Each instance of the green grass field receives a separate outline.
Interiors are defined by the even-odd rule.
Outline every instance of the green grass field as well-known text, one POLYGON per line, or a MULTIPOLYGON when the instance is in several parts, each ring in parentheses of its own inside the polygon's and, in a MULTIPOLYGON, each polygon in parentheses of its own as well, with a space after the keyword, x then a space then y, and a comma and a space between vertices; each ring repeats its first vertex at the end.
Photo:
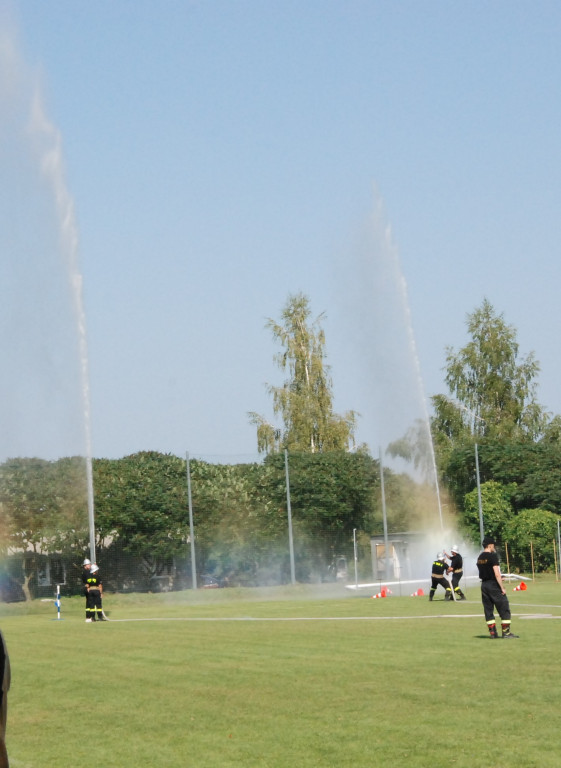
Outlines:
POLYGON ((452 603, 425 598, 396 597, 374 600, 352 595, 343 589, 216 590, 155 595, 106 595, 104 603, 110 622, 85 624, 83 599, 63 599, 61 622, 52 603, 0 605, 0 619, 12 662, 12 689, 9 696, 8 749, 12 768, 70 768, 84 763, 105 768, 232 768, 281 768, 406 766, 410 768, 557 768, 559 761, 558 733, 561 726, 561 700, 558 675, 561 656, 561 584, 545 579, 530 583, 527 592, 509 592, 517 641, 492 640, 487 636, 478 587, 467 587, 468 602, 452 603))

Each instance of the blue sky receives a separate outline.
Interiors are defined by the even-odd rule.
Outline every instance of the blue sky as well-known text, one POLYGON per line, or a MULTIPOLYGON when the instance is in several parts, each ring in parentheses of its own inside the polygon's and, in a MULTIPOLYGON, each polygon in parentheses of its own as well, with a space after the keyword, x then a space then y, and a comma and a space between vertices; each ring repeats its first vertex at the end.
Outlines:
POLYGON ((426 396, 444 391, 445 347, 459 348, 467 341, 465 319, 486 297, 517 331, 522 356, 533 351, 541 364, 538 398, 551 412, 561 413, 559 337, 560 321, 561 163, 559 133, 561 122, 561 6, 556 2, 399 2, 312 0, 306 2, 101 0, 95 3, 2 1, 23 61, 40 84, 47 113, 62 135, 66 182, 76 210, 88 336, 93 456, 119 457, 140 450, 232 458, 256 453, 256 440, 246 412, 255 410, 273 419, 265 383, 281 384, 283 375, 272 362, 277 349, 264 325, 267 317, 278 318, 289 293, 307 293, 314 314, 323 313, 337 411, 361 411, 358 437, 374 449, 402 430, 402 424, 381 426, 388 409, 409 419, 409 402, 417 397, 394 383, 405 379, 381 351, 380 337, 393 343, 395 326, 410 323, 414 337, 397 356, 417 358, 426 396), (395 295, 380 278, 390 261, 398 277, 395 295))

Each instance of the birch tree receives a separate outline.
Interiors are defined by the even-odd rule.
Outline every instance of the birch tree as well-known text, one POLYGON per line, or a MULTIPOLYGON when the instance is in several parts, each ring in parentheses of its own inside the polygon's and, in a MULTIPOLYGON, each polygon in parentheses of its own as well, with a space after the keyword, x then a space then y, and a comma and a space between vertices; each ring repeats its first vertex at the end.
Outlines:
POLYGON ((266 326, 271 332, 275 341, 282 346, 282 351, 275 356, 275 361, 287 377, 282 386, 267 385, 268 392, 272 396, 274 414, 282 419, 282 427, 277 427, 255 412, 248 413, 250 420, 257 428, 258 452, 273 453, 285 449, 304 452, 315 453, 331 450, 348 450, 353 447, 357 415, 356 411, 348 411, 342 415, 333 412, 332 382, 329 367, 326 363, 325 335, 320 323, 325 315, 321 314, 312 321, 309 298, 301 293, 290 295, 282 312, 280 323, 268 318, 266 326))
POLYGON ((543 435, 547 426, 548 416, 536 400, 536 380, 540 367, 533 354, 520 358, 516 329, 505 322, 503 315, 498 315, 489 301, 485 298, 482 305, 467 317, 467 328, 471 340, 457 352, 447 347, 446 372, 445 380, 453 399, 438 395, 433 398, 436 414, 435 427, 450 430, 452 439, 465 431, 478 439, 485 437, 503 441, 535 441, 543 435))

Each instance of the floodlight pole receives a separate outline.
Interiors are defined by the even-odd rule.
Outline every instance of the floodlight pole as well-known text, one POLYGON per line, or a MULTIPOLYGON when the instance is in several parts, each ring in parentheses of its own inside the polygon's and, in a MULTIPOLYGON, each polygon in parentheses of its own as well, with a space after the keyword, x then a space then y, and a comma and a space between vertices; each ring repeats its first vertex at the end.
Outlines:
POLYGON ((355 527, 353 530, 353 537, 354 559, 355 585, 358 589, 358 568, 357 564, 358 560, 357 553, 357 544, 356 533, 357 529, 355 527))
POLYGON ((380 479, 381 487, 383 523, 384 544, 385 554, 385 577, 387 581, 389 578, 389 548, 387 524, 386 503, 385 497, 384 478, 382 455, 382 450, 380 446, 379 451, 380 479))
POLYGON ((288 535, 289 539, 290 571, 291 569, 291 582, 293 585, 296 583, 293 538, 291 506, 290 489, 289 472, 288 457, 288 452, 285 448, 284 452, 285 462, 286 492, 287 498, 288 535))
POLYGON ((196 560, 194 531, 191 486, 190 463, 189 453, 187 451, 186 456, 186 469, 187 481, 188 501, 189 519, 190 541, 191 561, 192 583, 192 587, 195 591, 197 587, 196 560))
POLYGON ((478 446, 475 442, 475 453, 476 475, 478 498, 479 519, 480 533, 481 542, 483 542, 484 536, 484 524, 483 519, 482 500, 481 493, 480 476, 479 469, 478 450, 478 446))
MULTIPOLYGON (((476 474, 478 497, 479 521, 481 544, 484 537, 484 529, 482 503, 481 492, 478 454, 478 446, 476 442, 474 445, 475 454, 476 474)), ((486 424, 485 419, 475 413, 461 403, 454 399, 444 396, 446 400, 467 413, 475 420, 486 424)), ((473 428, 473 432, 475 435, 475 422, 473 428)))
POLYGON ((558 518, 557 525, 558 549, 558 555, 559 573, 561 577, 561 541, 560 522, 558 518))

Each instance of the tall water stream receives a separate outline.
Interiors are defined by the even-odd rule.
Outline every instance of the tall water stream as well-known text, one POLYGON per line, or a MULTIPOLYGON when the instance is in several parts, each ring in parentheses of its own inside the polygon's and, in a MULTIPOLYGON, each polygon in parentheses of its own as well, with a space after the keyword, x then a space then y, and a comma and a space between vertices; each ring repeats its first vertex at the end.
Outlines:
POLYGON ((5 27, 0 33, 0 275, 3 290, 0 314, 2 329, 2 375, 0 379, 0 464, 17 458, 25 468, 31 459, 53 463, 68 456, 83 460, 83 477, 74 493, 84 493, 84 520, 78 521, 78 528, 89 528, 90 555, 95 558, 90 404, 86 328, 79 260, 78 231, 73 202, 66 184, 60 133, 46 115, 38 79, 22 60, 13 34, 5 27))

